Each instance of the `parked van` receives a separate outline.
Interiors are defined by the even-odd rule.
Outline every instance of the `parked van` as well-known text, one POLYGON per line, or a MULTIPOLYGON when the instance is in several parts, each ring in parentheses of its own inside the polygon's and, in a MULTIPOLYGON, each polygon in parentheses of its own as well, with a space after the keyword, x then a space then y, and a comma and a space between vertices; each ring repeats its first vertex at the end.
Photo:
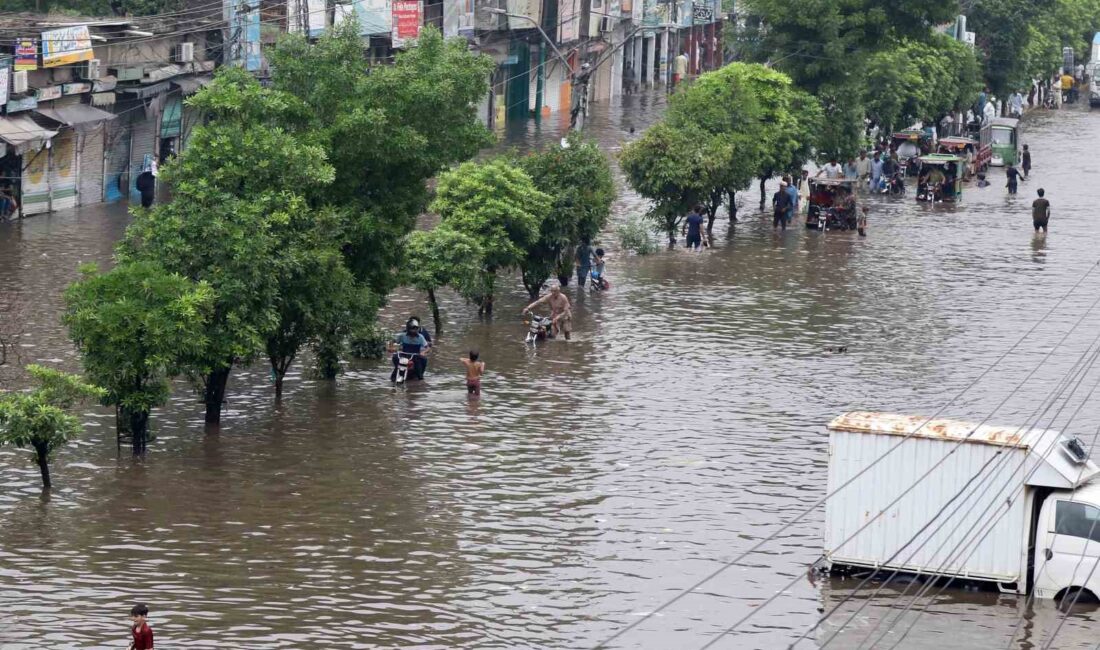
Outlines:
POLYGON ((1054 431, 1011 427, 874 412, 848 412, 830 422, 829 494, 851 481, 826 502, 825 559, 831 567, 858 567, 931 576, 939 575, 992 584, 1004 592, 1024 594, 1033 590, 1038 598, 1060 598, 1079 592, 1090 598, 1100 594, 1100 482, 1090 483, 1100 472, 1079 440, 1054 431))

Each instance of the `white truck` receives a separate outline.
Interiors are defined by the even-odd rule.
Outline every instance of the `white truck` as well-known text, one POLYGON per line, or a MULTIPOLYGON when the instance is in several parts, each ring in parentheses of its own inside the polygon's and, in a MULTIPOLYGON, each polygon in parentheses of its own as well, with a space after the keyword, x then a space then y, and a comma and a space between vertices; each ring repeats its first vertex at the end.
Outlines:
POLYGON ((1079 440, 1054 431, 978 424, 953 420, 859 411, 843 414, 830 422, 829 466, 825 526, 825 561, 831 568, 853 567, 992 583, 1003 592, 1025 594, 1034 589, 1037 598, 1100 597, 1100 482, 1089 483, 1100 471, 1079 440))

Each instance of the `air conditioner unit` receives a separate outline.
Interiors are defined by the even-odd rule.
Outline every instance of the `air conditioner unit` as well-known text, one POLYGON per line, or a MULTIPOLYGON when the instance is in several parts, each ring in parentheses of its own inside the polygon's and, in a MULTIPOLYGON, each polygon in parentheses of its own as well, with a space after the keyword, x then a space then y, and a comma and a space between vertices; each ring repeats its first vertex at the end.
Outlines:
POLYGON ((28 90, 28 76, 27 71, 24 70, 20 71, 16 71, 12 76, 13 81, 12 90, 14 94, 25 94, 28 90))
POLYGON ((599 24, 599 31, 602 33, 609 33, 613 31, 615 26, 615 22, 614 19, 607 17, 601 17, 599 24))
POLYGON ((92 59, 87 62, 84 72, 84 79, 89 80, 98 80, 101 76, 101 69, 100 60, 96 59, 92 59))
POLYGON ((194 57, 194 43, 188 43, 181 43, 176 46, 174 56, 174 63, 188 63, 193 61, 194 57))

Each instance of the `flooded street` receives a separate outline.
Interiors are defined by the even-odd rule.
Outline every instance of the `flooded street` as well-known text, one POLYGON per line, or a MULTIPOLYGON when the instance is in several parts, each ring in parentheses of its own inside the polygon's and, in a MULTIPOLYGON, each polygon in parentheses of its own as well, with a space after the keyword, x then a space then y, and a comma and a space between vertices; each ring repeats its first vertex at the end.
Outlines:
MULTIPOLYGON (((824 496, 828 455, 827 421, 844 410, 865 409, 955 416, 1018 425, 1064 426, 1090 445, 1100 425, 1095 399, 1078 409, 1100 377, 1090 369, 1066 404, 1036 413, 1097 337, 1098 259, 1095 180, 1100 177, 1100 115, 1075 109, 1028 116, 1021 137, 1034 153, 1033 176, 1010 198, 998 169, 989 188, 966 187, 959 206, 928 206, 906 198, 872 198, 869 235, 772 230, 770 216, 755 212, 755 192, 742 197, 742 223, 731 229, 720 214, 713 249, 697 255, 678 249, 640 258, 622 253, 612 232, 603 237, 612 289, 599 295, 567 289, 574 304, 574 339, 525 347, 521 310, 527 299, 518 279, 505 282, 491 321, 453 295, 443 299, 444 321, 425 384, 394 390, 384 364, 353 361, 336 383, 318 380, 296 363, 278 404, 265 365, 233 373, 221 431, 204 434, 201 403, 182 381, 152 422, 157 437, 144 460, 116 453, 112 414, 88 407, 85 436, 57 453, 52 496, 41 498, 37 470, 25 452, 0 448, 0 648, 118 648, 126 637, 128 609, 134 600, 148 601, 159 648, 591 648, 754 546, 824 496), (488 369, 481 403, 467 403, 459 356, 479 347, 488 369), (1029 205, 1041 185, 1052 202, 1051 233, 1033 237, 1029 205)), ((1043 648, 1062 618, 1052 602, 953 588, 923 596, 904 613, 919 588, 872 584, 853 594, 859 579, 807 579, 807 566, 821 554, 823 509, 818 508, 702 587, 613 641, 616 648, 699 648, 758 607, 754 616, 714 644, 715 648, 786 648, 835 606, 839 613, 795 644, 799 648, 1043 648)), ((22 315, 22 360, 80 367, 58 318, 62 292, 82 262, 107 260, 127 221, 118 205, 0 224, 0 296, 22 315)), ((586 130, 612 154, 661 115, 663 95, 626 97, 622 106, 596 105, 586 130)), ((1094 648, 1100 611, 1082 606, 1060 627, 1054 648, 1094 648)), ((423 295, 395 294, 384 317, 395 330, 410 313, 430 316, 423 295)), ((622 186, 612 221, 642 213, 646 203, 622 186)), ((541 133, 509 133, 509 146, 557 141, 550 125, 541 133)))

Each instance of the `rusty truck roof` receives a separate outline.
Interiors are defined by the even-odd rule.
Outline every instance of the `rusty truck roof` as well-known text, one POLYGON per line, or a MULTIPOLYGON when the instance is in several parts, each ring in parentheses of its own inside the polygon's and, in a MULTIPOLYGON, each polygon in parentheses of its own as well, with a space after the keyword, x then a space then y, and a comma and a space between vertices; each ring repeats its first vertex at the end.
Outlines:
POLYGON ((960 420, 941 418, 930 419, 923 416, 866 411, 852 411, 838 416, 829 423, 828 429, 861 433, 871 433, 964 441, 971 443, 1015 447, 1029 449, 1029 441, 1035 438, 1035 432, 1026 427, 982 424, 960 420))

